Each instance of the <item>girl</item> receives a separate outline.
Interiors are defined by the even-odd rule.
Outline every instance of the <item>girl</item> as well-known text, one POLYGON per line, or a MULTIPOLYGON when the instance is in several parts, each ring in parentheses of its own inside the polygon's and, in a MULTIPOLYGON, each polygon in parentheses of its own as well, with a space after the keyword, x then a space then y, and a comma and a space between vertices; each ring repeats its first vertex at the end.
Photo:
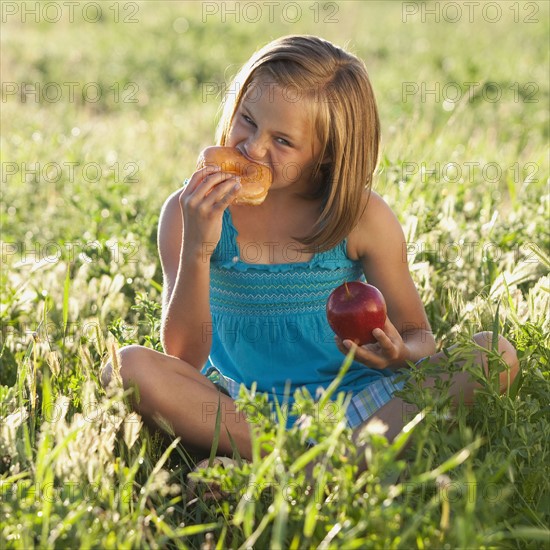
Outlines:
MULTIPOLYGON (((406 241, 398 221, 386 203, 370 189, 378 155, 380 128, 375 99, 364 64, 359 59, 323 39, 310 36, 288 36, 276 40, 257 52, 241 70, 227 95, 217 134, 217 144, 237 147, 245 156, 272 169, 273 184, 264 203, 259 206, 232 206, 239 184, 238 178, 209 166, 195 171, 183 189, 169 197, 161 212, 158 243, 164 276, 162 335, 165 354, 134 345, 120 350, 121 375, 125 386, 138 385, 137 411, 150 422, 161 416, 188 447, 203 453, 211 448, 219 399, 222 424, 218 449, 224 454, 231 454, 229 431, 243 458, 251 458, 250 427, 245 414, 237 411, 234 402, 241 384, 257 383, 257 389, 282 402, 288 380, 291 398, 296 387, 306 386, 312 395, 332 382, 353 342, 335 339, 326 321, 325 306, 330 291, 347 280, 364 279, 379 288, 387 300, 388 319, 384 328, 375 330, 376 343, 356 348, 355 358, 339 388, 354 395, 346 415, 350 426, 358 429, 375 416, 388 426, 387 438, 392 439, 404 425, 405 402, 391 395, 402 385, 395 383, 396 371, 429 356, 431 363, 446 365, 444 353, 435 354, 434 336, 403 256, 406 241)), ((515 349, 502 337, 497 346, 511 372, 501 374, 501 391, 518 371, 515 349)), ((476 384, 464 373, 452 375, 451 395, 471 401, 476 384)), ((482 349, 491 348, 491 333, 481 333, 473 338, 482 349)), ((478 367, 487 369, 486 353, 477 353, 478 367)))

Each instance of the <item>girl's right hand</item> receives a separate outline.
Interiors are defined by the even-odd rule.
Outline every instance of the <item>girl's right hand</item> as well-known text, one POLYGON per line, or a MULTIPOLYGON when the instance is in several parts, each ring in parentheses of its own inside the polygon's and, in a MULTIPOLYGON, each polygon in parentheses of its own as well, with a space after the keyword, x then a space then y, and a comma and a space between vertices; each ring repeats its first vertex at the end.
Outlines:
POLYGON ((240 177, 235 175, 220 171, 217 167, 207 166, 198 170, 194 173, 181 193, 179 199, 183 217, 184 227, 185 250, 191 253, 200 254, 203 258, 212 254, 221 237, 222 221, 223 212, 234 200, 240 187, 240 177))

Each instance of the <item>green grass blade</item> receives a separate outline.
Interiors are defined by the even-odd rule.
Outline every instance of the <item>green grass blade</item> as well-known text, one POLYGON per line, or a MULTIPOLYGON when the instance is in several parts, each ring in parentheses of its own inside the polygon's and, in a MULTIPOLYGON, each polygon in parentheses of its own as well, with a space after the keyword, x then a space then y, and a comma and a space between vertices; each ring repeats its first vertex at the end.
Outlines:
POLYGON ((481 439, 477 439, 456 453, 433 470, 424 473, 418 476, 417 481, 421 483, 435 479, 440 475, 446 473, 446 472, 459 466, 469 458, 474 450, 478 449, 483 443, 481 439))
POLYGON ((226 542, 225 544, 227 534, 228 526, 226 523, 223 527, 218 539, 215 550, 225 550, 226 546, 226 542))
POLYGON ((521 369, 520 368, 516 376, 516 377, 512 383, 509 388, 509 395, 511 399, 515 399, 518 395, 518 393, 522 385, 524 379, 524 375, 521 369))
POLYGON ((266 529, 272 521, 275 514, 274 510, 270 508, 270 511, 264 515, 259 524, 256 530, 249 535, 246 540, 239 548, 239 550, 246 550, 253 547, 256 542, 261 535, 266 529))
POLYGON ((193 525, 185 526, 177 531, 177 535, 181 537, 195 535, 210 531, 218 527, 218 523, 206 523, 208 524, 193 525))
POLYGON ((323 410, 329 400, 341 383, 345 375, 349 369, 353 361, 355 353, 355 349, 353 345, 349 352, 346 356, 342 365, 336 377, 331 383, 325 392, 324 392, 319 401, 319 410, 323 410))
POLYGON ((136 476, 145 456, 147 444, 145 440, 141 447, 138 455, 124 477, 122 485, 123 491, 119 500, 121 514, 130 513, 132 507, 133 501, 131 497, 132 495, 132 488, 134 484, 136 476))
MULTIPOLYGON (((304 536, 308 539, 312 538, 315 527, 317 523, 318 514, 319 510, 318 511, 317 503, 314 497, 306 506, 304 522, 303 531, 304 536)), ((315 490, 315 494, 322 494, 319 490, 315 490)))
POLYGON ((157 282, 153 279, 150 279, 149 281, 150 285, 154 288, 161 294, 162 294, 163 289, 162 285, 157 282))
POLYGON ((547 529, 529 526, 518 526, 513 529, 506 536, 507 538, 520 539, 525 539, 533 541, 538 541, 546 543, 546 545, 550 545, 550 529, 547 529))
POLYGON ((415 415, 413 419, 405 425, 399 434, 395 437, 393 443, 392 441, 391 447, 396 456, 403 450, 409 440, 415 429, 418 424, 424 419, 431 409, 428 408, 415 415))
POLYGON ((63 322, 63 331, 64 337, 66 334, 68 322, 69 308, 69 301, 70 279, 70 264, 68 264, 64 283, 63 298, 63 308, 62 312, 63 322))
POLYGON ((221 394, 218 394, 218 407, 215 422, 215 429, 213 438, 213 442, 211 447, 208 466, 211 467, 215 459, 218 447, 220 434, 221 430, 221 394))
POLYGON ((491 349, 494 351, 498 351, 498 344, 500 328, 500 315, 499 317, 500 301, 497 306, 493 321, 492 332, 492 345, 491 349))
POLYGON ((62 421, 56 417, 57 413, 54 403, 49 375, 45 374, 42 385, 42 416, 45 421, 42 426, 41 431, 43 435, 42 440, 37 450, 35 462, 36 474, 36 479, 40 484, 44 475, 44 471, 46 467, 46 457, 51 451, 50 445, 52 440, 52 436, 49 432, 54 421, 62 421))
POLYGON ((279 498, 277 500, 275 507, 277 511, 273 526, 270 547, 276 550, 281 550, 287 546, 284 544, 286 535, 289 509, 288 502, 283 497, 282 493, 278 493, 279 498))
POLYGON ((232 450, 233 456, 237 462, 240 468, 243 464, 243 461, 238 449, 237 445, 226 426, 226 431, 232 450))
POLYGON ((330 437, 309 449, 295 460, 289 468, 289 473, 294 474, 303 469, 307 464, 315 459, 315 458, 329 449, 334 441, 336 441, 346 426, 344 422, 340 422, 334 429, 330 437))
POLYGON ((550 269, 550 256, 549 256, 538 246, 534 243, 528 243, 526 246, 536 255, 544 266, 548 269, 550 269))
POLYGON ((155 465, 152 471, 141 490, 139 500, 136 508, 139 509, 140 513, 144 513, 145 508, 148 502, 148 498, 152 482, 155 477, 160 471, 170 455, 180 442, 180 438, 178 437, 172 441, 155 465))

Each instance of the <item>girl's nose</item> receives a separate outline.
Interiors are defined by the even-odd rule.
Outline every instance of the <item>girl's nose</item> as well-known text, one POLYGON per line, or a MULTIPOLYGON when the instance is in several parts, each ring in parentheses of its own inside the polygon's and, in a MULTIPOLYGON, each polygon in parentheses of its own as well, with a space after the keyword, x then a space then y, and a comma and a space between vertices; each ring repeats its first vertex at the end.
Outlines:
POLYGON ((266 147, 260 136, 255 135, 248 138, 244 144, 244 149, 247 156, 254 160, 261 161, 265 159, 266 155, 266 147))

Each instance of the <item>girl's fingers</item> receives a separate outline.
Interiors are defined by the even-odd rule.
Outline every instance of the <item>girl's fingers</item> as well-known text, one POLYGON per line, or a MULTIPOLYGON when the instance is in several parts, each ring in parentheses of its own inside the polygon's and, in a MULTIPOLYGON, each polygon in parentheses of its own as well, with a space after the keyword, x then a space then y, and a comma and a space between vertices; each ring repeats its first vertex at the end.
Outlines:
POLYGON ((236 175, 217 171, 207 176, 197 185, 193 188, 186 187, 180 195, 180 201, 183 207, 187 205, 195 208, 201 205, 208 210, 215 203, 220 201, 220 197, 226 196, 237 183, 236 179, 236 175))
POLYGON ((206 177, 221 171, 218 167, 211 165, 202 168, 194 172, 190 179, 185 187, 184 192, 190 194, 188 193, 193 193, 206 177))
POLYGON ((370 353, 365 359, 369 366, 375 369, 384 369, 389 365, 389 361, 383 356, 376 354, 370 353))
POLYGON ((370 344, 363 346, 358 346, 352 341, 347 339, 342 341, 339 337, 335 336, 335 342, 338 348, 343 354, 347 355, 352 348, 355 348, 355 352, 354 359, 367 365, 372 368, 383 368, 387 365, 387 361, 384 355, 385 348, 378 344, 370 344))
POLYGON ((340 352, 342 352, 345 356, 348 353, 350 348, 346 347, 341 339, 337 336, 334 337, 334 338, 336 345, 340 352))
POLYGON ((214 166, 207 166, 194 173, 183 192, 185 196, 197 195, 198 196, 206 196, 212 188, 226 180, 235 176, 235 174, 220 171, 220 169, 214 166))
POLYGON ((214 207, 226 208, 234 199, 241 186, 240 181, 240 176, 234 176, 212 187, 205 197, 203 203, 207 208, 214 207))
POLYGON ((374 329, 373 336, 376 338, 377 342, 383 349, 388 350, 393 349, 394 345, 392 341, 382 329, 374 329))
POLYGON ((380 368, 384 366, 385 362, 384 358, 380 356, 380 354, 375 352, 372 350, 365 347, 360 346, 356 346, 355 351, 355 358, 359 361, 373 368, 380 368))

